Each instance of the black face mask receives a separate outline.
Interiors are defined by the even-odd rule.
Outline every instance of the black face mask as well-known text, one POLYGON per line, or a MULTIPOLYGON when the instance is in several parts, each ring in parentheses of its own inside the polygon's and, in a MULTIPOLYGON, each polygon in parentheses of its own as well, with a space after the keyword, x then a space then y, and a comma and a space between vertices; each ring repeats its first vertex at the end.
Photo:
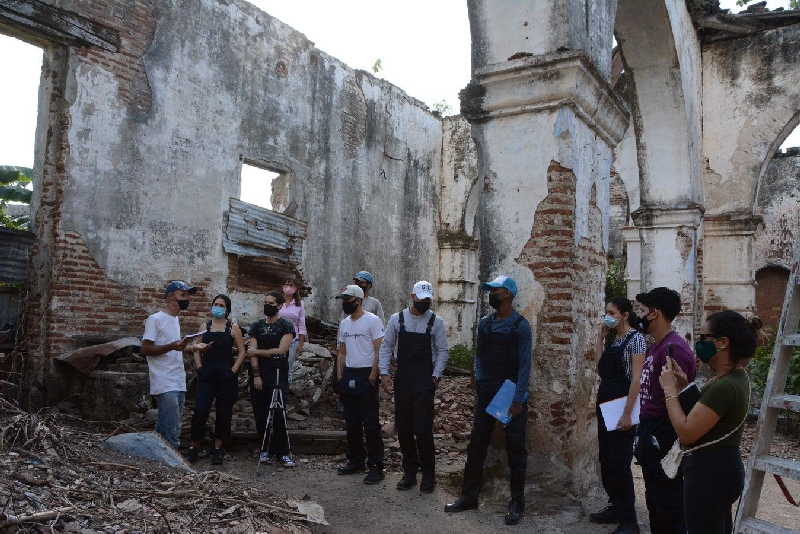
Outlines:
POLYGON ((489 303, 493 308, 498 309, 502 303, 502 300, 500 296, 496 294, 490 294, 489 299, 489 303))
POLYGON ((423 301, 415 301, 414 300, 413 305, 416 310, 421 313, 424 313, 429 310, 431 306, 431 302, 430 302, 426 300, 421 300, 423 301))
POLYGON ((188 299, 186 300, 177 300, 178 305, 180 310, 187 310, 190 304, 190 302, 188 299))
POLYGON ((650 314, 648 313, 641 317, 636 316, 634 322, 633 326, 635 328, 643 333, 647 333, 647 331, 652 321, 646 316, 650 314))
POLYGON ((279 310, 277 306, 269 304, 265 304, 264 307, 264 312, 266 316, 271 317, 277 314, 279 310))
POLYGON ((342 302, 342 310, 346 315, 350 315, 355 312, 358 307, 358 302, 355 300, 349 302, 345 301, 342 302))

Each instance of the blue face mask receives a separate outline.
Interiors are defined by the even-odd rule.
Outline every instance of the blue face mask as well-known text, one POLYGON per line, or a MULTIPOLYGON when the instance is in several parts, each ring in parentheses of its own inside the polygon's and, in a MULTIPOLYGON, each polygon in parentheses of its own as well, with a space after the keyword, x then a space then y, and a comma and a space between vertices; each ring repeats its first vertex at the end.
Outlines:
POLYGON ((609 315, 605 315, 602 319, 603 325, 607 327, 608 328, 614 328, 619 324, 619 320, 609 315))
POLYGON ((211 314, 213 318, 218 319, 224 318, 226 313, 226 308, 221 306, 219 306, 213 305, 211 309, 211 314))

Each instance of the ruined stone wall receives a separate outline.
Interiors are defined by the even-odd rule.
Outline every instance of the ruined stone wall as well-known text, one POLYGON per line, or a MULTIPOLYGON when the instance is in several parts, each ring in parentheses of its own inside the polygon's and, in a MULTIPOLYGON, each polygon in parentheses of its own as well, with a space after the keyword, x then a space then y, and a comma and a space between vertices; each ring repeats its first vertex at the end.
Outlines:
MULTIPOLYGON (((339 316, 332 296, 361 268, 376 274, 376 291, 388 313, 400 309, 416 279, 438 280, 437 209, 442 133, 441 120, 396 87, 349 67, 315 48, 303 35, 244 1, 62 1, 48 2, 73 11, 119 32, 120 51, 110 52, 91 47, 53 45, 46 53, 42 101, 51 111, 39 117, 34 207, 38 242, 33 254, 33 294, 28 309, 28 350, 34 360, 61 353, 104 331, 109 337, 122 330, 140 333, 142 317, 158 308, 158 290, 167 279, 182 278, 204 286, 207 295, 226 291, 234 298, 235 314, 257 315, 262 296, 228 287, 228 259, 222 250, 223 220, 229 197, 238 197, 241 160, 288 170, 282 179, 280 204, 309 224, 302 269, 314 292, 306 302, 309 313, 334 321, 339 316), (102 316, 79 322, 88 313, 102 316)), ((208 303, 200 296, 196 305, 201 312, 208 303)))
POLYGON ((759 193, 757 212, 764 219, 754 235, 754 250, 752 268, 754 272, 768 266, 777 266, 789 268, 793 257, 795 244, 800 232, 800 155, 788 155, 779 152, 770 162, 765 173, 759 193))

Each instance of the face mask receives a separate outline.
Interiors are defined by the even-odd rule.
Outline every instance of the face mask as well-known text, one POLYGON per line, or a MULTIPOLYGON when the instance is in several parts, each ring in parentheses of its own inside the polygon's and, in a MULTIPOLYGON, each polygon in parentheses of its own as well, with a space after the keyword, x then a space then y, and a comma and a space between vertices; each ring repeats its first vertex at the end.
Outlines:
POLYGON ((500 296, 495 294, 490 294, 489 299, 489 305, 498 310, 502 302, 502 300, 500 296))
POLYGON ((714 342, 710 340, 700 340, 695 343, 695 353, 698 358, 704 363, 708 364, 713 357, 717 352, 716 346, 714 342))
POLYGON ((190 302, 188 299, 186 300, 177 300, 178 305, 180 310, 184 310, 188 309, 190 302))
POLYGON ((211 309, 211 314, 213 318, 218 319, 224 318, 226 313, 226 308, 221 306, 214 305, 211 309))
POLYGON ((414 301, 413 305, 416 310, 421 313, 425 313, 429 308, 430 310, 431 303, 428 301, 414 301))
POLYGON ((345 301, 342 302, 342 310, 346 315, 350 315, 355 312, 358 306, 358 302, 355 300, 349 302, 345 301))
POLYGON ((602 319, 603 325, 607 327, 608 328, 614 328, 619 324, 619 320, 609 315, 605 315, 602 319))
POLYGON ((265 304, 264 307, 264 312, 266 316, 271 317, 277 314, 279 310, 277 306, 269 304, 265 304))
POLYGON ((288 296, 294 296, 297 290, 295 287, 291 286, 283 286, 283 293, 288 296))
POLYGON ((633 326, 644 333, 647 333, 649 327, 652 321, 647 317, 650 312, 648 312, 642 317, 636 317, 636 324, 633 326))

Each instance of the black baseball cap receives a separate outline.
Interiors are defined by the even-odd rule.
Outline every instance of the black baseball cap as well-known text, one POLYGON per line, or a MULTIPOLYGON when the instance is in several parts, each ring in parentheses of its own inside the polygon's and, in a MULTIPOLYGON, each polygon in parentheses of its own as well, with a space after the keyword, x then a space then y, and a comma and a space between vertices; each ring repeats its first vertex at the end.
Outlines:
POLYGON ((645 293, 641 293, 636 296, 636 301, 650 308, 659 309, 670 322, 680 313, 681 307, 681 298, 678 292, 666 287, 657 287, 645 293))

